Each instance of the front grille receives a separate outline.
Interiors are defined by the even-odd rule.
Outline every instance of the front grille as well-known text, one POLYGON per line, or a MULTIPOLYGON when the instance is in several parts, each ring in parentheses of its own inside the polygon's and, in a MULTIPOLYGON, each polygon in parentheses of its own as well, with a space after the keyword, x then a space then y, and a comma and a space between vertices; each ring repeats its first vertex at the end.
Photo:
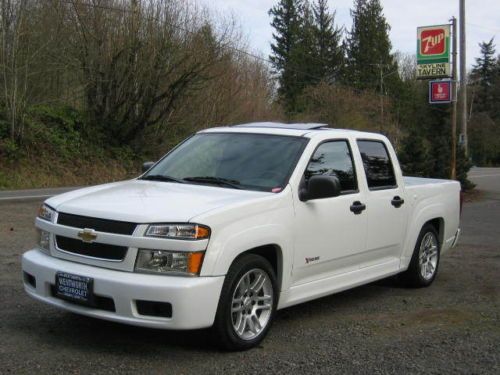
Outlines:
POLYGON ((96 218, 69 214, 60 212, 58 215, 57 223, 62 225, 79 228, 88 228, 93 229, 96 231, 120 234, 131 235, 134 231, 137 225, 136 223, 127 222, 96 218))
POLYGON ((127 251, 127 247, 94 242, 90 243, 83 242, 79 240, 61 236, 56 236, 57 247, 62 250, 75 254, 110 260, 122 260, 125 258, 127 251))

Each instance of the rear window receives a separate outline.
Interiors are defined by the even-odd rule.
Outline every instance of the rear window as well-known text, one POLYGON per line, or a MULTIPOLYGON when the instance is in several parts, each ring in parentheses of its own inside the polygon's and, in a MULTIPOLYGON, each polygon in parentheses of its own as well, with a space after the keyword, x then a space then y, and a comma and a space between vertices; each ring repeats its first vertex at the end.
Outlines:
POLYGON ((371 190, 388 189, 393 188, 397 186, 393 166, 386 147, 384 143, 380 141, 362 140, 357 141, 361 155, 368 185, 371 190))

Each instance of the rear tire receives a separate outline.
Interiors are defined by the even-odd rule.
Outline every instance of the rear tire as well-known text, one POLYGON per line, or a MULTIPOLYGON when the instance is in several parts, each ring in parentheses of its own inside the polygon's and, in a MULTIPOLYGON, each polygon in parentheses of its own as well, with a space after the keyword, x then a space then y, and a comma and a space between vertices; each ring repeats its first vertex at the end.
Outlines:
POLYGON ((278 292, 275 273, 269 262, 263 257, 253 254, 248 254, 237 258, 231 266, 225 278, 213 328, 218 339, 218 343, 225 349, 232 350, 246 350, 256 346, 264 339, 272 323, 275 313, 278 300, 278 292))
POLYGON ((407 270, 400 275, 403 282, 406 286, 417 288, 426 287, 430 286, 436 277, 438 270, 440 258, 440 247, 438 234, 434 226, 430 224, 425 224, 422 229, 417 240, 409 267, 407 270))

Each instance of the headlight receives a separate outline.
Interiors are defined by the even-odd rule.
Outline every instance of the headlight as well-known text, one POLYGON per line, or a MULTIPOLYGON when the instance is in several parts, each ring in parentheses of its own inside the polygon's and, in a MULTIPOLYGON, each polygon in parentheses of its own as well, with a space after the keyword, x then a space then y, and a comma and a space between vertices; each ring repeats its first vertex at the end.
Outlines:
POLYGON ((196 224, 150 224, 146 231, 145 236, 152 237, 168 238, 179 239, 192 239, 190 240, 206 239, 210 237, 210 230, 208 227, 196 224))
POLYGON ((44 230, 37 229, 38 235, 38 244, 40 249, 47 253, 51 252, 50 251, 50 233, 44 230))
POLYGON ((149 273, 173 273, 189 275, 198 275, 201 269, 203 260, 204 252, 180 252, 160 250, 139 249, 135 269, 136 272, 149 273))
POLYGON ((38 217, 47 221, 52 222, 54 217, 55 211, 51 208, 44 204, 42 204, 39 209, 38 213, 38 217))

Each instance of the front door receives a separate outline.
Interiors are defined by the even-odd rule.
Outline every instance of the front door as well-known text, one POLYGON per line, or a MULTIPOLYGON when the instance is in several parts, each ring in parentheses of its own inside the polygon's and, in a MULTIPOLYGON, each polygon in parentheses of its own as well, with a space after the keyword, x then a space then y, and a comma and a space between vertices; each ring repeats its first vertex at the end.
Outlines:
POLYGON ((296 212, 295 227, 295 249, 293 271, 292 275, 294 284, 298 285, 348 271, 357 268, 358 259, 365 250, 365 241, 367 225, 367 219, 366 210, 353 209, 357 202, 363 205, 363 197, 359 191, 352 153, 348 140, 333 140, 322 142, 316 149, 304 173, 305 184, 312 175, 330 175, 335 176, 339 179, 341 186, 341 196, 311 200, 304 202, 295 197, 295 208, 296 212))

